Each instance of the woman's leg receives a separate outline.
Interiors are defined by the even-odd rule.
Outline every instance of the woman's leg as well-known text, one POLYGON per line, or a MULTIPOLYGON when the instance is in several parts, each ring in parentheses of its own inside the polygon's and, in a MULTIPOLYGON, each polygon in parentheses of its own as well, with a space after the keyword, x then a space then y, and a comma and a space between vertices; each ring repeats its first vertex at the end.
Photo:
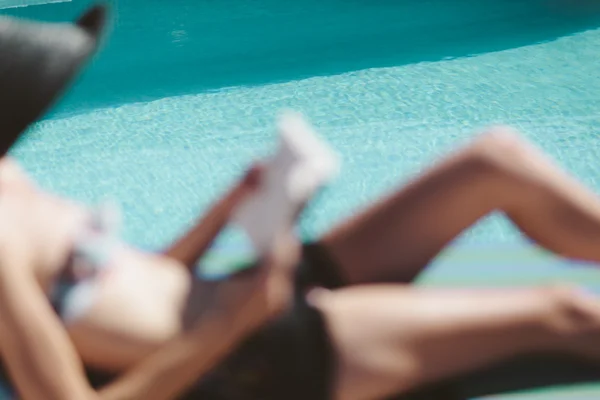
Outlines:
POLYGON ((517 356, 538 352, 554 351, 588 358, 600 362, 600 302, 571 289, 543 288, 504 290, 445 290, 419 289, 394 285, 354 286, 329 292, 324 290, 313 292, 309 297, 310 302, 323 312, 336 353, 337 371, 334 388, 336 400, 370 400, 384 398, 393 394, 408 393, 421 386, 457 377, 517 356))
POLYGON ((600 261, 600 200, 589 190, 555 166, 537 149, 521 140, 507 128, 495 128, 433 167, 398 191, 384 198, 354 217, 336 227, 319 241, 339 264, 343 276, 350 284, 376 282, 411 282, 431 260, 451 241, 481 218, 494 211, 502 211, 527 235, 540 245, 560 255, 590 261, 600 261))

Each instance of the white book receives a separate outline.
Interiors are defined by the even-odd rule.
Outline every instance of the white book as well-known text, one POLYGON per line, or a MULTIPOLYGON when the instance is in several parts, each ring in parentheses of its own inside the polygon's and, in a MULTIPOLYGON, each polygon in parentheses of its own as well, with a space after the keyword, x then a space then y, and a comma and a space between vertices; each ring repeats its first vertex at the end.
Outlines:
POLYGON ((276 152, 264 161, 265 171, 260 189, 238 208, 234 215, 233 222, 242 228, 248 236, 258 254, 262 254, 270 249, 278 233, 292 223, 295 215, 304 204, 309 201, 316 191, 335 177, 339 173, 340 161, 338 155, 317 134, 299 113, 285 112, 280 117, 277 130, 279 142, 276 152))

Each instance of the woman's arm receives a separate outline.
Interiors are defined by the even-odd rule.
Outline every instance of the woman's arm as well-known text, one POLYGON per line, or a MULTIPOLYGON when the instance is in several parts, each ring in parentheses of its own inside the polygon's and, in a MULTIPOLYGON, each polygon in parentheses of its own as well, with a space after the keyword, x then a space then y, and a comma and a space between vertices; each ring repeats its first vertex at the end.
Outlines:
POLYGON ((294 236, 279 236, 279 241, 271 253, 261 262, 259 267, 225 282, 218 290, 217 299, 219 312, 211 317, 209 323, 203 323, 194 331, 183 335, 165 346, 125 374, 123 378, 101 391, 103 398, 119 400, 160 400, 173 399, 193 384, 229 353, 239 341, 266 321, 279 314, 280 310, 285 308, 292 295, 291 273, 300 256, 300 247, 294 236))
POLYGON ((106 388, 98 392, 94 391, 86 381, 82 363, 58 318, 51 308, 46 297, 24 263, 15 262, 0 269, 0 340, 2 344, 2 356, 22 400, 54 399, 59 400, 87 400, 96 399, 119 400, 166 400, 175 397, 196 381, 230 351, 237 342, 272 315, 273 308, 285 300, 281 288, 287 286, 289 267, 295 263, 298 255, 297 247, 291 248, 288 242, 275 248, 273 254, 254 275, 246 278, 244 287, 237 282, 227 290, 229 282, 225 282, 221 305, 215 312, 203 319, 195 329, 175 339, 106 388), (232 293, 238 291, 235 301, 228 300, 227 295, 232 293))
POLYGON ((3 265, 0 269, 0 340, 3 360, 22 399, 84 400, 97 398, 91 387, 87 384, 82 364, 62 325, 31 272, 30 266, 13 258, 11 265, 3 265))
POLYGON ((229 192, 211 207, 205 215, 189 230, 170 247, 163 253, 166 255, 177 260, 188 267, 189 269, 193 269, 197 262, 209 248, 213 241, 228 221, 234 209, 251 193, 259 186, 260 182, 261 169, 260 166, 253 166, 246 174, 229 192))

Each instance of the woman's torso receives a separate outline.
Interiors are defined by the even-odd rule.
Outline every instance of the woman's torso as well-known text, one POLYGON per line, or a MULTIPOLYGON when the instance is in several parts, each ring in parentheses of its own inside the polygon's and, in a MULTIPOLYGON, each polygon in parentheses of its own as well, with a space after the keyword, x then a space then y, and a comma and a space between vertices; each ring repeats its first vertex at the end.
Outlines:
POLYGON ((158 255, 142 254, 133 250, 124 248, 118 251, 119 265, 110 268, 104 273, 94 278, 91 284, 95 286, 93 302, 86 310, 75 318, 65 321, 67 329, 78 351, 86 364, 103 369, 118 370, 129 366, 183 330, 202 314, 201 304, 196 304, 190 297, 200 283, 183 266, 172 260, 158 255))
MULTIPOLYGON (((105 209, 89 209, 40 189, 13 160, 6 157, 0 159, 0 185, 2 192, 0 199, 0 219, 4 222, 0 227, 0 268, 31 268, 40 286, 48 295, 51 302, 56 305, 57 288, 64 289, 68 285, 58 285, 67 271, 72 270, 74 254, 82 243, 98 248, 108 243, 116 244, 108 253, 108 262, 91 262, 93 273, 83 279, 87 285, 93 287, 93 299, 76 318, 64 319, 66 327, 85 362, 100 367, 111 369, 125 368, 182 330, 200 315, 202 302, 188 300, 191 293, 199 292, 195 288, 201 284, 185 267, 166 257, 134 250, 116 241, 109 241, 119 237, 103 219, 105 209), (98 269, 92 264, 102 264, 98 269)), ((29 274, 18 274, 25 280, 29 274)))
MULTIPOLYGON (((120 370, 128 367, 192 324, 201 315, 203 305, 192 301, 191 295, 200 284, 186 268, 173 260, 160 255, 143 253, 120 245, 113 256, 113 260, 97 274, 81 283, 76 283, 70 288, 70 293, 79 292, 83 293, 64 300, 57 311, 61 316, 68 332, 84 362, 93 367, 110 370, 120 370)), ((51 301, 55 300, 50 292, 51 301)))

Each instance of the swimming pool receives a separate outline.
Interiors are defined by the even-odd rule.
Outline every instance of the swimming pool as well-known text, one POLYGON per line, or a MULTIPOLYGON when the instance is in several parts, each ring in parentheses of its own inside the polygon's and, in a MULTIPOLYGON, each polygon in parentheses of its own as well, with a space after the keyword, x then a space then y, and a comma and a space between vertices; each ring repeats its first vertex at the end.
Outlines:
MULTIPOLYGON (((314 235, 364 203, 410 176, 432 159, 468 139, 481 127, 495 123, 511 123, 587 184, 599 192, 600 118, 600 68, 595 61, 600 50, 600 22, 597 14, 549 8, 546 1, 505 1, 501 7, 492 1, 459 1, 463 7, 451 7, 447 1, 311 1, 292 3, 270 0, 206 2, 196 1, 121 0, 114 5, 118 14, 111 42, 61 106, 49 118, 37 125, 13 152, 46 188, 90 203, 109 195, 124 204, 127 240, 151 249, 165 244, 223 190, 255 155, 265 151, 271 144, 274 117, 280 108, 291 108, 304 112, 343 156, 343 174, 314 205, 303 222, 303 232, 314 235)), ((600 287, 600 274, 581 269, 569 270, 562 263, 520 247, 524 242, 509 224, 497 216, 487 219, 460 238, 458 245, 486 250, 470 250, 440 264, 428 281, 433 284, 521 284, 544 280, 567 279, 600 287)), ((76 2, 9 10, 13 14, 56 21, 70 18, 86 4, 76 2)))
MULTIPOLYGON (((562 18, 558 11, 541 5, 548 2, 507 2, 505 6, 493 8, 493 2, 460 2, 474 8, 465 16, 440 1, 422 2, 421 6, 406 6, 407 2, 349 3, 344 10, 339 2, 304 1, 303 7, 283 5, 271 0, 248 2, 165 2, 132 0, 115 3, 117 18, 110 43, 52 118, 39 124, 14 152, 46 187, 89 202, 108 193, 124 202, 127 219, 126 237, 139 244, 152 247, 164 243, 240 172, 254 154, 270 146, 274 116, 283 107, 302 110, 344 156, 343 174, 305 220, 305 230, 314 233, 413 173, 430 160, 473 135, 473 130, 502 121, 516 126, 590 186, 600 189, 595 177, 598 143, 597 112, 600 108, 598 68, 594 61, 600 45, 595 29, 554 40, 558 36, 600 24, 600 15, 562 18), (272 79, 262 74, 260 67, 272 64, 279 70, 272 79), (507 49, 469 57, 463 55, 497 49, 507 49), (359 67, 395 65, 399 66, 354 70, 359 67), (309 55, 294 55, 304 47, 309 55), (332 62, 315 62, 328 55, 332 62), (527 20, 532 27, 518 27, 527 20), (277 31, 285 38, 272 38, 277 31), (428 12, 437 5, 439 12, 428 12)), ((496 217, 464 235, 464 243, 513 243, 521 241, 510 226, 496 217)), ((86 5, 76 2, 9 10, 14 14, 50 20, 68 19, 86 5)))

